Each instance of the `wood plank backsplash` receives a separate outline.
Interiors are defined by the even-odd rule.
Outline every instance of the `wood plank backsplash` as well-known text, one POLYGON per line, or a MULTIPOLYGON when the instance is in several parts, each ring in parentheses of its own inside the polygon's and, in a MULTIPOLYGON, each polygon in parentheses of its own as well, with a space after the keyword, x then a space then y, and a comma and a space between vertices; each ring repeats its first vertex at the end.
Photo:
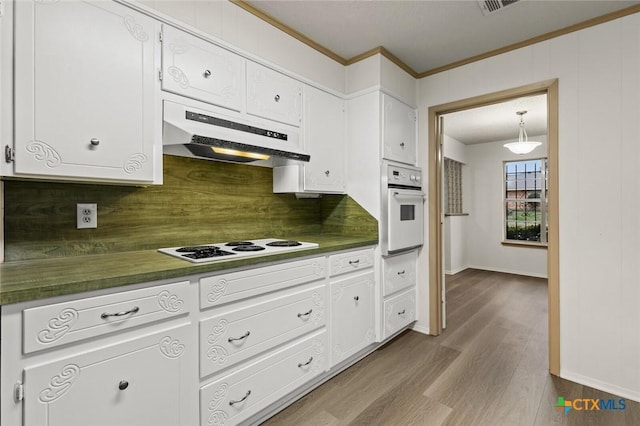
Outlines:
POLYGON ((172 246, 269 237, 286 238, 288 234, 296 234, 321 232, 324 218, 334 224, 355 203, 345 196, 325 196, 321 199, 296 199, 293 194, 272 194, 272 169, 260 167, 199 160, 164 155, 164 184, 160 186, 136 187, 32 181, 5 181, 5 261, 35 259, 151 249, 172 246), (76 229, 76 203, 98 203, 98 229, 76 229), (322 210, 323 204, 330 207, 323 216, 322 210))

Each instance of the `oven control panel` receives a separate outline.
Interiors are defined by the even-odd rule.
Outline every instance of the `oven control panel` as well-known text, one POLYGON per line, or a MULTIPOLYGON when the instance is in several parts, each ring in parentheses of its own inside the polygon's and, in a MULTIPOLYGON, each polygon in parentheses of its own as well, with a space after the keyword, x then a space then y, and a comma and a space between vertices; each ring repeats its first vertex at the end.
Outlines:
POLYGON ((422 174, 419 168, 418 168, 387 164, 387 185, 395 185, 415 187, 420 188, 422 184, 422 174))

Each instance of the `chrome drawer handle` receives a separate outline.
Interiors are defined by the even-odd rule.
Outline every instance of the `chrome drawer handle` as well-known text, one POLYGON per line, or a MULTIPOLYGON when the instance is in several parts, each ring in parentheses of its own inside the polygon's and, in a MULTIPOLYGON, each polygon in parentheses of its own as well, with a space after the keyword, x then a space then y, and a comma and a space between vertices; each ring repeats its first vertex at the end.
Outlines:
POLYGON ((129 382, 125 380, 121 380, 118 385, 119 390, 124 390, 128 388, 129 384, 129 382))
POLYGON ((278 94, 276 94, 274 98, 275 102, 279 102, 280 98, 280 95, 278 94))
POLYGON ((234 400, 229 401, 229 405, 232 406, 239 403, 243 402, 250 396, 251 392, 251 390, 248 390, 246 394, 242 399, 236 401, 232 401, 234 400))
POLYGON ((212 75, 211 71, 207 69, 208 70, 205 70, 203 74, 204 76, 204 78, 208 78, 212 75))
POLYGON ((298 363, 298 367, 301 368, 308 365, 313 361, 313 358, 312 355, 306 363, 298 363))
POLYGON ((396 274, 399 275, 403 275, 405 274, 405 270, 401 270, 403 271, 400 271, 396 274))
POLYGON ((404 309, 400 312, 398 312, 398 315, 405 315, 406 309, 404 309))
POLYGON ((302 318, 303 316, 307 316, 311 314, 312 313, 312 309, 311 309, 305 313, 299 313, 297 314, 298 318, 302 318))
POLYGON ((400 147, 404 148, 405 144, 403 141, 401 144, 400 142, 400 147))
POLYGON ((100 142, 100 140, 96 138, 92 138, 90 141, 90 144, 93 146, 99 146, 100 142))
POLYGON ((330 170, 327 170, 324 172, 326 176, 329 176, 330 174, 330 170))
POLYGON ((359 300, 359 296, 355 296, 354 299, 357 303, 359 300))
POLYGON ((228 342, 230 342, 242 340, 246 338, 250 335, 250 331, 247 331, 244 335, 238 338, 230 337, 228 338, 228 342))
POLYGON ((133 308, 127 311, 120 312, 114 313, 106 313, 106 312, 101 314, 101 318, 104 319, 111 317, 116 317, 125 316, 130 314, 134 314, 138 312, 140 308, 138 306, 134 306, 133 308))
POLYGON ((350 261, 348 262, 349 264, 350 265, 355 265, 359 264, 360 260, 358 259, 354 261, 350 261))

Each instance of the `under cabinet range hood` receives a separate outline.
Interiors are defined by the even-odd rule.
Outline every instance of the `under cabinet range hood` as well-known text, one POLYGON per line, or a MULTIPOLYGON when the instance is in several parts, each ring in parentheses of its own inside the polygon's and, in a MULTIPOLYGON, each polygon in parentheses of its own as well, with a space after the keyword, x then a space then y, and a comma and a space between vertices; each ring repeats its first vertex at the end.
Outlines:
POLYGON ((298 136, 296 132, 273 128, 257 123, 252 123, 246 120, 240 120, 220 114, 165 100, 163 104, 163 151, 167 154, 240 163, 246 163, 255 162, 265 164, 273 157, 309 162, 310 158, 308 154, 298 148, 298 136))

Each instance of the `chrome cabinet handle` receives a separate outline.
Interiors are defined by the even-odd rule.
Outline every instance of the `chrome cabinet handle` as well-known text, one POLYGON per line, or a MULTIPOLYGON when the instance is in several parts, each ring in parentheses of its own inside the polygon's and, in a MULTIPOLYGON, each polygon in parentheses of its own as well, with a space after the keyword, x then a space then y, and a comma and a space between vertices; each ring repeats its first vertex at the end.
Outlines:
POLYGON ((406 143, 402 142, 400 143, 400 147, 404 148, 405 144, 406 143))
POLYGON ((404 309, 400 312, 398 312, 398 315, 404 315, 406 311, 406 309, 404 309))
POLYGON ((405 270, 401 270, 403 271, 400 271, 396 274, 399 275, 403 275, 405 274, 405 270))
POLYGON ((279 102, 280 98, 280 95, 278 94, 276 94, 274 98, 275 102, 279 102))
POLYGON ((99 146, 100 142, 100 140, 96 138, 92 138, 90 141, 90 144, 93 146, 99 146))
POLYGON ((312 355, 306 363, 298 363, 298 367, 301 368, 308 365, 313 361, 313 358, 312 355))
POLYGON ((359 301, 359 296, 355 296, 354 299, 356 302, 359 301))
POLYGON ((349 261, 348 263, 351 265, 359 264, 360 260, 358 259, 354 261, 349 261))
POLYGON ((248 390, 244 397, 239 400, 234 401, 234 400, 229 401, 229 405, 232 406, 236 404, 240 403, 244 401, 250 396, 251 392, 251 390, 248 390))
POLYGON ((239 341, 239 340, 243 340, 249 336, 250 335, 250 331, 248 331, 242 336, 237 338, 231 337, 228 338, 228 342, 239 341))
POLYGON ((208 78, 212 75, 211 71, 207 69, 208 70, 205 70, 203 74, 204 76, 204 78, 208 78))
POLYGON ((307 316, 311 314, 312 313, 312 309, 308 309, 310 310, 305 313, 299 313, 297 314, 298 318, 302 318, 303 316, 307 316))
POLYGON ((121 380, 118 385, 118 389, 120 390, 124 390, 128 388, 129 384, 129 382, 125 380, 121 380))
POLYGON ((329 176, 330 174, 330 170, 327 170, 324 172, 326 176, 329 176))
POLYGON ((133 308, 127 311, 120 312, 114 313, 106 313, 106 312, 101 314, 101 318, 104 319, 111 317, 116 317, 125 316, 130 314, 134 314, 138 312, 140 308, 138 306, 134 306, 133 308))

